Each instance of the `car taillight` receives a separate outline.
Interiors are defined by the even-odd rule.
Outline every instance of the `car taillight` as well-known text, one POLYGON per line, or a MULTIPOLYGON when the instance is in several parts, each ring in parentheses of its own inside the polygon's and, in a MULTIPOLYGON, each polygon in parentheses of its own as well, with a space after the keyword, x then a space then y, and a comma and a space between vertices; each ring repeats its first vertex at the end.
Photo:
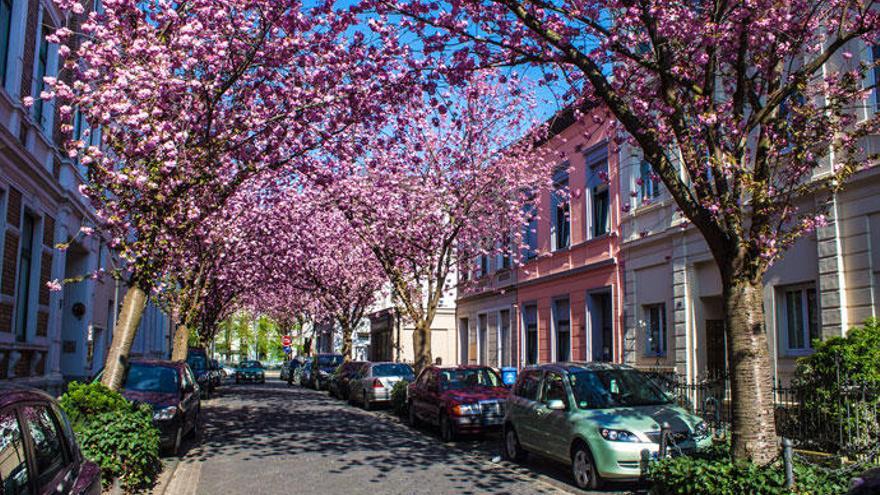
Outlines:
POLYGON ((384 386, 380 380, 378 379, 374 379, 372 386, 372 388, 384 388, 384 386))

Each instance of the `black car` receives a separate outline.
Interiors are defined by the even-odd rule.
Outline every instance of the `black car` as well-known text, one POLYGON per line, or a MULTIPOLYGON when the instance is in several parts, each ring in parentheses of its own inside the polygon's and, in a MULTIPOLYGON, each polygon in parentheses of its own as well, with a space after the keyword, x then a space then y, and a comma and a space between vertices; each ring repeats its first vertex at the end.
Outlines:
POLYGON ((203 394, 206 399, 212 394, 214 387, 214 383, 213 372, 210 359, 209 359, 205 350, 200 348, 189 348, 188 350, 186 362, 194 374, 203 394))
POLYGON ((252 382, 265 383, 265 368, 259 361, 251 360, 242 361, 235 369, 235 383, 252 382))
POLYGON ((63 495, 100 495, 102 489, 100 468, 83 457, 67 419, 53 398, 43 392, 28 388, 0 385, 0 494, 11 495, 38 493, 42 494, 55 493, 63 495))
POLYGON ((340 365, 331 376, 327 387, 331 396, 344 400, 348 400, 350 392, 349 383, 354 379, 358 377, 366 362, 360 361, 350 361, 340 365))
POLYGON ((183 437, 189 434, 197 435, 199 426, 201 392, 193 373, 186 363, 160 360, 132 360, 127 368, 122 395, 132 401, 150 404, 154 411, 153 421, 159 429, 162 446, 175 454, 179 452, 183 437))
POLYGON ((325 389, 329 382, 331 375, 339 365, 343 363, 344 357, 340 354, 333 354, 327 353, 325 354, 319 354, 311 361, 311 372, 307 375, 303 375, 304 380, 302 385, 310 387, 316 390, 321 390, 325 389))

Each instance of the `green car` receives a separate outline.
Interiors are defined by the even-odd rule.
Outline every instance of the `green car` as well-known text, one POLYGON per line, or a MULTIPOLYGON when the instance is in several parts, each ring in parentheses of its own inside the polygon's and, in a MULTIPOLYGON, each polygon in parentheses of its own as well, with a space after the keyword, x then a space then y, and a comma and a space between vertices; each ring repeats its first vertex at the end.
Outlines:
POLYGON ((265 383, 265 370, 262 364, 258 361, 249 360, 247 361, 242 361, 236 369, 235 372, 235 383, 248 382, 252 382, 265 383))
POLYGON ((606 480, 634 480, 640 478, 642 453, 646 449, 649 456, 656 457, 659 447, 661 424, 670 424, 672 452, 687 454, 709 446, 712 440, 705 423, 675 404, 648 376, 629 366, 605 363, 556 363, 526 368, 521 371, 508 401, 504 427, 504 454, 510 460, 522 460, 529 451, 571 465, 575 482, 581 489, 596 489, 606 480))

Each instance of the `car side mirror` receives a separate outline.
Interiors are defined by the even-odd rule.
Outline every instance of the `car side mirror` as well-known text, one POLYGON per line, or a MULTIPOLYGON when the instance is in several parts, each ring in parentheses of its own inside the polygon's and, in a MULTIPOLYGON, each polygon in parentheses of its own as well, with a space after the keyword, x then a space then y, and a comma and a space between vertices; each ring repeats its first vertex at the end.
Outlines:
POLYGON ((546 406, 548 409, 556 411, 561 410, 565 410, 566 408, 565 404, 562 400, 555 399, 547 401, 546 406))

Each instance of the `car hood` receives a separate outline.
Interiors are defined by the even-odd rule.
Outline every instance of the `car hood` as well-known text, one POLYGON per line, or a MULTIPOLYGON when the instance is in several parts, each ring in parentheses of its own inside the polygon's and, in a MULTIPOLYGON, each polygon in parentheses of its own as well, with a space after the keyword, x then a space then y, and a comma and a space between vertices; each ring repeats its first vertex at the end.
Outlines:
POLYGON ((239 372, 263 372, 263 368, 237 368, 236 371, 239 372))
POLYGON ((684 431, 691 432, 701 422, 700 418, 689 413, 679 406, 672 404, 610 408, 606 409, 584 410, 579 412, 579 417, 596 423, 600 426, 610 428, 627 430, 634 433, 659 431, 664 422, 668 423, 673 431, 679 432, 684 431))
POLYGON ((507 398, 509 394, 509 389, 502 387, 473 387, 451 390, 444 392, 441 397, 461 403, 472 403, 487 400, 502 400, 507 398))
POLYGON ((123 390, 122 395, 127 399, 133 402, 149 404, 155 409, 176 405, 177 405, 180 399, 178 395, 174 393, 151 392, 128 390, 123 390))

